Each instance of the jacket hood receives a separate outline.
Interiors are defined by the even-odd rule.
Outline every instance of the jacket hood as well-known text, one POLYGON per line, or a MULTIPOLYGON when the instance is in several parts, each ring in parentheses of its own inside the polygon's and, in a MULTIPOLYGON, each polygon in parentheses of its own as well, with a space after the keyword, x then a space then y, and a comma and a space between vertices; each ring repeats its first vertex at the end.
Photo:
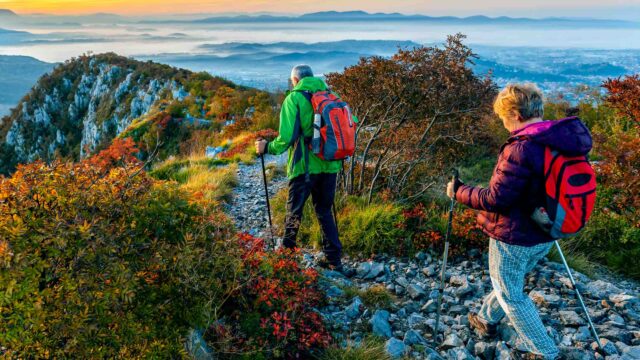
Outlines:
POLYGON ((299 91, 309 91, 314 92, 327 90, 328 88, 325 82, 321 78, 315 77, 308 77, 301 79, 298 83, 294 88, 294 90, 299 91))
POLYGON ((540 123, 536 123, 512 133, 512 136, 527 136, 531 140, 558 151, 563 154, 569 156, 575 156, 586 155, 592 150, 592 138, 590 132, 581 120, 577 117, 572 117, 555 121, 547 121, 540 123))

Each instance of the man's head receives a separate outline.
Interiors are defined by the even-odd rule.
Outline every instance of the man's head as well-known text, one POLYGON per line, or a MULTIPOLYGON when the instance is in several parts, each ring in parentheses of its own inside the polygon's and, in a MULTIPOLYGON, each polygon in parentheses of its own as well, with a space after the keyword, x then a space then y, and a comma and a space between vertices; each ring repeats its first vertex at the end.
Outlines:
POLYGON ((312 70, 310 66, 308 65, 297 65, 292 69, 291 74, 291 81, 294 87, 295 86, 296 86, 301 79, 308 77, 313 77, 314 75, 312 70))

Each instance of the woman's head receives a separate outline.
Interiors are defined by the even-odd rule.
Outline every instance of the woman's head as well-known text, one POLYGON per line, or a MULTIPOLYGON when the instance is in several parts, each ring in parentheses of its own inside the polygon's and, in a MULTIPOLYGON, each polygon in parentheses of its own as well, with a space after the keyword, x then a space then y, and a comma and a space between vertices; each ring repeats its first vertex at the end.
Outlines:
POLYGON ((494 103, 494 111, 501 119, 505 127, 510 131, 514 131, 519 129, 532 120, 541 120, 544 112, 544 104, 542 92, 535 84, 528 83, 522 84, 509 84, 499 93, 494 103))

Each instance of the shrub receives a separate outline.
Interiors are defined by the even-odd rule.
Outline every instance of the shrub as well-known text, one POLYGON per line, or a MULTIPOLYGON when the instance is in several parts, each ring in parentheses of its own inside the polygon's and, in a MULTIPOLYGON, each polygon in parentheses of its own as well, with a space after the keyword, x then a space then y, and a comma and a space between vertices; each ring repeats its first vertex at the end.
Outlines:
POLYGON ((259 138, 263 138, 269 140, 271 140, 277 136, 277 133, 273 130, 267 129, 252 133, 244 133, 234 138, 229 147, 219 155, 220 159, 224 159, 236 162, 251 163, 256 157, 254 145, 255 141, 259 138))
POLYGON ((298 261, 300 255, 289 250, 266 251, 264 241, 246 234, 239 234, 239 241, 242 248, 243 270, 240 281, 244 285, 240 291, 243 296, 233 298, 237 301, 228 308, 232 310, 227 318, 238 321, 220 322, 210 328, 206 336, 220 354, 246 354, 252 358, 307 358, 312 350, 324 348, 330 344, 331 336, 324 327, 320 314, 313 309, 319 306, 323 297, 318 288, 318 273, 312 268, 302 269, 298 261))
POLYGON ((365 289, 361 289, 355 286, 344 288, 345 295, 348 299, 357 296, 361 298, 365 306, 375 309, 381 308, 386 309, 390 309, 392 304, 394 301, 394 297, 382 284, 375 284, 365 289))
MULTIPOLYGON (((445 236, 448 220, 448 206, 444 207, 433 202, 425 206, 423 203, 418 204, 412 208, 403 212, 404 218, 404 227, 410 232, 412 241, 412 251, 429 250, 440 252, 444 245, 445 236)), ((452 236, 450 240, 450 253, 452 256, 461 255, 474 248, 484 250, 486 249, 488 242, 488 238, 477 225, 476 220, 476 211, 466 208, 459 208, 455 210, 452 226, 452 236)))
POLYGON ((344 251, 354 253, 361 253, 366 256, 380 253, 397 254, 402 254, 405 247, 406 233, 401 227, 403 219, 402 214, 402 208, 391 203, 374 203, 368 206, 364 203, 348 202, 340 211, 338 217, 338 226, 344 251))
POLYGON ((49 165, 38 163, 19 167, 13 177, 0 180, 0 239, 4 239, 0 245, 0 341, 7 349, 7 356, 18 358, 45 357, 136 358, 185 357, 181 339, 191 326, 208 326, 238 284, 235 279, 241 263, 237 245, 226 241, 231 224, 222 214, 199 208, 176 184, 155 181, 134 165, 105 169, 86 161, 78 164, 56 163, 49 165))
POLYGON ((321 355, 317 356, 317 360, 388 360, 392 359, 385 349, 384 343, 380 338, 368 337, 358 344, 348 343, 345 348, 339 347, 333 347, 324 351, 321 355))

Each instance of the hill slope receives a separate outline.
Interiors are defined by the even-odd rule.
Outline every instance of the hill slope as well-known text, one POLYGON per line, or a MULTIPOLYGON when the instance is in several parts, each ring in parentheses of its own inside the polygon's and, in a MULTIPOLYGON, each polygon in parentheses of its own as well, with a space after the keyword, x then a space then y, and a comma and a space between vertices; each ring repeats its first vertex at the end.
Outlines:
POLYGON ((23 94, 27 93, 33 84, 44 74, 52 70, 55 64, 44 62, 28 56, 10 56, 0 55, 0 117, 5 116, 9 109, 17 104, 23 94))
POLYGON ((44 75, 3 121, 0 127, 0 159, 4 159, 0 171, 5 172, 15 163, 30 162, 38 159, 49 160, 57 156, 62 156, 77 159, 107 143, 130 125, 133 120, 148 113, 159 100, 185 97, 184 84, 193 73, 150 62, 141 62, 111 54, 91 56, 84 56, 68 61, 54 69, 50 74, 44 75))

